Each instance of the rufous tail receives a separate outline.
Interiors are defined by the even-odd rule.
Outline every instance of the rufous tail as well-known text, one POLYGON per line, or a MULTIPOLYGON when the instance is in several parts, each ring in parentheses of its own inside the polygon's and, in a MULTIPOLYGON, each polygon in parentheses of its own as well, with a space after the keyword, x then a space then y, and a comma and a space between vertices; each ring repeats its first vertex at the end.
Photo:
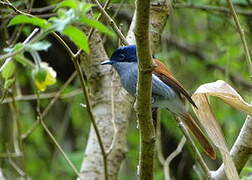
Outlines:
POLYGON ((182 116, 182 117, 184 121, 183 121, 193 134, 196 138, 200 144, 203 148, 207 155, 212 159, 216 159, 216 154, 212 146, 206 137, 203 133, 200 128, 196 123, 189 113, 187 113, 182 116))

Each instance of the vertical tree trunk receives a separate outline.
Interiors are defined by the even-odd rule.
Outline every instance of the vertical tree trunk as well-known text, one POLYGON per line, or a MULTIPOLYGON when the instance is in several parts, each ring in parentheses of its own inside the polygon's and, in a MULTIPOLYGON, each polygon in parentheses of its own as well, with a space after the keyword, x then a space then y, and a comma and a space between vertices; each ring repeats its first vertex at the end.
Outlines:
MULTIPOLYGON (((101 38, 98 33, 95 33, 90 40, 90 54, 87 58, 83 56, 80 61, 83 63, 83 68, 86 75, 89 86, 89 92, 93 113, 100 131, 105 148, 107 151, 113 141, 114 146, 108 157, 108 172, 110 180, 117 179, 118 172, 121 164, 126 155, 127 149, 126 143, 127 139, 126 135, 127 133, 129 119, 132 111, 132 107, 134 100, 122 88, 117 73, 113 79, 111 67, 107 66, 101 66, 100 62, 108 58, 103 46, 101 38), (111 95, 113 91, 114 97, 114 115, 112 111, 111 95), (113 116, 115 120, 116 130, 115 140, 113 140, 114 131, 113 120, 113 116), (111 83, 113 80, 113 86, 111 89, 111 83)), ((97 142, 96 135, 92 127, 91 127, 83 161, 80 171, 81 175, 80 179, 94 180, 100 180, 104 179, 102 155, 101 155, 99 146, 97 142)), ((152 17, 151 34, 155 44, 156 44, 155 49, 159 48, 159 40, 168 16, 169 7, 166 1, 156 1, 156 5, 151 8, 152 17)), ((134 44, 135 42, 133 31, 135 24, 134 18, 133 20, 127 37, 128 44, 134 44)))
MULTIPOLYGON (((114 147, 108 157, 108 169, 109 179, 116 179, 120 164, 125 157, 126 149, 126 135, 128 124, 127 115, 129 115, 131 110, 131 103, 121 100, 126 96, 118 93, 120 88, 118 80, 113 81, 114 100, 114 108, 116 111, 112 112, 112 106, 111 95, 112 90, 111 86, 112 78, 112 74, 111 67, 107 66, 101 66, 100 63, 103 60, 108 58, 105 51, 100 37, 98 33, 94 33, 90 41, 90 56, 84 59, 82 59, 84 71, 86 75, 89 86, 89 92, 93 113, 100 132, 105 149, 108 150, 113 140, 113 134, 115 134, 113 122, 113 117, 115 117, 115 124, 117 131, 114 142, 114 147)), ((92 127, 91 127, 88 141, 81 170, 81 174, 82 178, 91 180, 94 179, 104 179, 103 162, 99 146, 97 142, 96 135, 92 127)))

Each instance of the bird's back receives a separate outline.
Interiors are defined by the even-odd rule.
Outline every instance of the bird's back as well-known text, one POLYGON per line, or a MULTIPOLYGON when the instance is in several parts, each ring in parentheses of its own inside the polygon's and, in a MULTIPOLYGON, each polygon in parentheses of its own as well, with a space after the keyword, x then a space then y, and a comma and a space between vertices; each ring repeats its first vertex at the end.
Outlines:
MULTIPOLYGON (((186 107, 177 92, 173 90, 173 88, 166 84, 162 81, 154 74, 152 74, 152 99, 153 107, 166 108, 170 110, 172 112, 176 114, 180 114, 181 113, 186 112, 186 107)), ((117 63, 113 66, 117 71, 119 73, 122 85, 127 91, 129 93, 133 96, 137 95, 136 94, 136 88, 138 72, 138 68, 137 63, 117 63)))

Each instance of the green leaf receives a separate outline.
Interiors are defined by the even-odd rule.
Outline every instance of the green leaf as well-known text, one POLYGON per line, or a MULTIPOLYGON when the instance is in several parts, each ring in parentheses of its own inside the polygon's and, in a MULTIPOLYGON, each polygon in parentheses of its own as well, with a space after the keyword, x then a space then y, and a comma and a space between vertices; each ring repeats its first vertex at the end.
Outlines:
POLYGON ((54 9, 62 8, 60 7, 65 7, 74 8, 74 9, 78 7, 79 2, 75 0, 66 0, 58 4, 56 8, 54 9))
POLYGON ((14 78, 10 78, 12 79, 7 79, 4 83, 4 89, 6 89, 10 88, 13 84, 15 80, 14 78))
POLYGON ((76 19, 75 12, 74 13, 73 9, 69 9, 68 11, 62 10, 64 9, 59 9, 57 13, 59 17, 60 18, 57 18, 53 17, 49 19, 49 22, 52 22, 53 26, 54 27, 56 31, 61 32, 62 32, 67 25, 72 23, 76 19))
POLYGON ((8 25, 9 26, 20 24, 24 24, 25 23, 30 24, 41 27, 42 28, 47 28, 51 26, 50 23, 49 24, 46 20, 36 17, 30 17, 23 15, 18 15, 11 19, 11 20, 8 25))
POLYGON ((9 79, 14 73, 15 69, 15 65, 13 61, 11 60, 8 61, 7 59, 6 62, 2 65, 1 70, 2 77, 5 79, 9 79))
POLYGON ((18 44, 14 44, 16 45, 12 48, 4 48, 4 51, 9 53, 14 51, 17 50, 18 50, 24 47, 24 44, 20 43, 16 43, 18 44))
POLYGON ((95 28, 101 32, 111 36, 115 36, 115 34, 111 31, 104 25, 98 21, 91 19, 85 18, 81 18, 80 20, 81 22, 86 24, 94 28, 95 28))
POLYGON ((252 173, 252 167, 245 167, 244 166, 243 171, 248 171, 246 172, 252 173))
POLYGON ((15 60, 16 61, 19 63, 20 63, 25 66, 26 65, 30 66, 31 67, 35 67, 35 65, 22 54, 19 54, 13 57, 15 60))
POLYGON ((63 34, 69 37, 78 47, 82 49, 87 53, 89 53, 89 48, 87 36, 79 29, 73 26, 70 25, 68 26, 64 29, 63 34))
POLYGON ((36 42, 32 44, 28 45, 27 44, 27 48, 32 49, 30 50, 40 51, 45 50, 46 51, 51 45, 52 44, 47 41, 38 41, 40 42, 36 42))
POLYGON ((91 8, 96 6, 97 5, 83 2, 81 3, 80 3, 79 7, 79 11, 81 11, 81 15, 85 15, 91 8))

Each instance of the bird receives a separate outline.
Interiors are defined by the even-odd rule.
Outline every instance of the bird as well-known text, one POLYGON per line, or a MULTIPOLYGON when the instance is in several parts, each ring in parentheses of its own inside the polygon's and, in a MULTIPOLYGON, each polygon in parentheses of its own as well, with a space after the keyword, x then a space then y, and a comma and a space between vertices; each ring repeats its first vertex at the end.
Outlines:
MULTIPOLYGON (((189 94, 178 80, 175 79, 175 78, 165 65, 159 60, 153 57, 152 59, 154 66, 152 74, 152 108, 163 108, 167 110, 176 116, 181 118, 182 121, 195 137, 206 153, 211 159, 215 159, 216 155, 214 149, 209 141, 202 131, 200 127, 193 118, 190 113, 186 104, 185 99, 191 103, 196 109, 197 107, 195 103, 189 94)), ((137 62, 138 60, 136 52, 136 45, 130 45, 117 48, 112 54, 110 59, 105 61, 101 62, 101 65, 111 65, 116 70, 119 75, 121 83, 124 89, 132 96, 136 96, 136 91, 138 72, 138 66, 137 62)))

